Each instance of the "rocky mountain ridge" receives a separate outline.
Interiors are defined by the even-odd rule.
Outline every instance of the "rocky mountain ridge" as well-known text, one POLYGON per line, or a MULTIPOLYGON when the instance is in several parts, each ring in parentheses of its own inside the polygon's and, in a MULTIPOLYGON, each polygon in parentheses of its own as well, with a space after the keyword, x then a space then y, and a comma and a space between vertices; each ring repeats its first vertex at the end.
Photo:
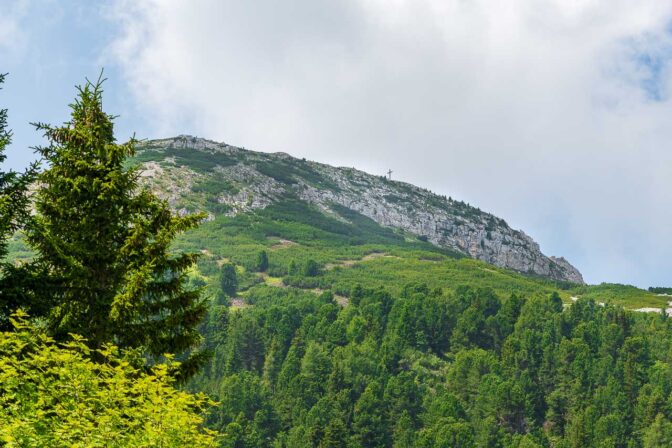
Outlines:
POLYGON ((211 215, 223 213, 231 215, 253 211, 290 198, 306 201, 328 214, 344 220, 335 210, 335 206, 347 207, 382 225, 401 230, 440 247, 447 248, 495 265, 528 274, 583 284, 581 273, 562 257, 548 257, 542 253, 538 244, 522 231, 511 229, 504 220, 464 203, 403 182, 395 181, 351 168, 337 167, 296 158, 284 153, 262 153, 190 136, 179 136, 172 138, 148 141, 142 144, 137 160, 142 163, 141 174, 158 195, 168 200, 175 209, 187 211, 207 210, 211 215))

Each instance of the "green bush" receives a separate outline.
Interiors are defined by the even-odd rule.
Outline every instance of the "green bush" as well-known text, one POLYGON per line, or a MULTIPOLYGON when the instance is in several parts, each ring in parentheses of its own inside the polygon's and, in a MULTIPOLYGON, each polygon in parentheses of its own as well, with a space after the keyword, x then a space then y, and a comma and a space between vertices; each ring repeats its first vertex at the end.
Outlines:
POLYGON ((304 265, 302 272, 304 276, 309 277, 314 277, 320 274, 320 269, 319 265, 316 261, 312 259, 307 259, 304 265))
POLYGON ((258 272, 264 272, 268 270, 269 264, 268 256, 266 251, 264 250, 263 250, 258 252, 255 264, 255 270, 258 272))
POLYGON ((9 447, 47 447, 64 446, 99 447, 216 447, 217 433, 203 427, 203 413, 213 404, 203 395, 193 395, 173 387, 174 380, 170 373, 177 368, 175 360, 156 365, 149 371, 144 370, 140 357, 120 353, 116 347, 109 345, 100 350, 90 351, 82 338, 73 335, 71 341, 60 345, 30 324, 22 313, 14 317, 14 332, 0 332, 0 445, 9 447))

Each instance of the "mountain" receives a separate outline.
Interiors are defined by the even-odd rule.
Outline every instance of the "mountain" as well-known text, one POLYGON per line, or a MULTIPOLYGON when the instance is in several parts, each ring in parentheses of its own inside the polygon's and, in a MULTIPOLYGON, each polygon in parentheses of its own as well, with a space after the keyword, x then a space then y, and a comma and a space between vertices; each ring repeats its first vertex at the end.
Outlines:
MULTIPOLYGON (((173 241, 172 252, 201 252, 198 263, 178 279, 201 291, 208 314, 198 325, 208 363, 181 388, 208 396, 214 404, 204 417, 204 426, 221 434, 220 445, 250 448, 285 447, 471 447, 670 446, 672 397, 671 320, 659 311, 672 305, 666 288, 649 291, 618 284, 587 285, 545 277, 530 269, 511 270, 512 260, 536 258, 550 266, 558 261, 542 256, 536 244, 495 217, 467 205, 412 186, 346 168, 336 168, 277 154, 264 154, 188 137, 146 142, 128 166, 138 166, 143 183, 181 212, 207 211, 208 219, 173 241), (493 241, 517 243, 506 258, 493 241)), ((9 263, 27 263, 33 255, 19 231, 9 242, 9 263)), ((178 280, 168 274, 160 280, 178 280)))
POLYGON ((536 242, 522 231, 513 229, 502 219, 460 201, 435 194, 423 188, 366 173, 353 168, 337 167, 296 158, 284 153, 262 153, 190 136, 177 137, 144 142, 136 160, 142 163, 142 174, 158 195, 168 200, 173 207, 184 212, 207 211, 211 218, 223 214, 231 216, 263 209, 275 204, 290 200, 306 203, 343 222, 349 221, 342 211, 346 209, 368 217, 379 225, 395 229, 410 237, 498 266, 534 276, 580 284, 584 283, 580 272, 563 258, 544 255, 536 242))
POLYGON ((511 447, 623 446, 670 446, 659 435, 669 430, 672 376, 669 339, 672 320, 660 313, 671 297, 619 284, 582 285, 580 274, 560 260, 545 257, 533 241, 498 218, 462 203, 410 185, 348 168, 337 168, 278 154, 259 153, 190 137, 147 141, 131 163, 139 165, 146 185, 181 212, 206 211, 210 217, 175 241, 174 251, 201 252, 197 265, 185 276, 190 286, 202 289, 209 313, 199 326, 210 361, 186 386, 188 390, 203 392, 217 403, 205 419, 207 427, 223 433, 222 446, 253 447, 511 447))

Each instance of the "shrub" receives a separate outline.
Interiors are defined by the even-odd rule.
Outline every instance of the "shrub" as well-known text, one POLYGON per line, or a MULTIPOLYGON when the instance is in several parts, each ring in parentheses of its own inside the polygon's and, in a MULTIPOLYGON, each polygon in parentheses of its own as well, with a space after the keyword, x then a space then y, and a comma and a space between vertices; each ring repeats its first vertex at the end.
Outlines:
POLYGON ((268 256, 266 251, 262 250, 262 251, 258 252, 256 261, 255 266, 255 270, 258 272, 266 272, 269 266, 268 256))
POLYGON ((13 318, 15 332, 0 332, 0 444, 7 447, 22 446, 153 447, 211 447, 216 445, 217 433, 203 428, 203 412, 212 405, 202 394, 194 395, 175 389, 171 372, 177 367, 177 363, 169 359, 167 363, 155 365, 150 371, 143 370, 139 355, 121 354, 115 346, 108 345, 99 350, 92 351, 87 347, 83 338, 73 335, 70 342, 59 344, 26 321, 26 315, 19 312, 13 318), (101 362, 92 361, 91 356, 97 357, 101 362))
POLYGON ((303 275, 307 277, 314 277, 318 275, 319 275, 320 268, 318 264, 315 260, 312 259, 308 259, 305 263, 303 269, 303 275))

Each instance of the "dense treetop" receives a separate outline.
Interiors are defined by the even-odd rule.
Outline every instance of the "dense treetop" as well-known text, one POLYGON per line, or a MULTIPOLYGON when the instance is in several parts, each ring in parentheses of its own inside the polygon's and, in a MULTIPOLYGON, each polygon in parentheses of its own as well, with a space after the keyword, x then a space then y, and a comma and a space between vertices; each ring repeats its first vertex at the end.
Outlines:
MULTIPOLYGON (((48 283, 39 293, 51 306, 47 316, 51 332, 59 338, 70 333, 82 334, 95 349, 110 341, 121 347, 141 347, 151 356, 158 357, 166 353, 182 353, 195 347, 201 339, 196 327, 206 311, 198 289, 185 288, 186 272, 195 262, 195 254, 186 252, 174 253, 170 248, 175 236, 195 226, 203 216, 197 215, 178 216, 148 190, 140 188, 137 170, 126 167, 126 159, 134 154, 135 139, 123 144, 116 143, 113 131, 113 117, 103 111, 101 80, 80 87, 77 99, 71 106, 71 121, 59 127, 37 124, 37 128, 44 132, 50 144, 37 150, 47 166, 38 176, 40 186, 35 195, 36 214, 26 231, 28 243, 37 254, 31 263, 44 273, 48 283)), ((185 367, 192 370, 199 356, 195 355, 185 367)))
POLYGON ((257 285, 246 298, 254 305, 234 310, 221 306, 213 308, 205 330, 207 340, 215 355, 210 365, 190 383, 193 389, 210 392, 220 403, 209 417, 209 425, 224 432, 225 447, 316 447, 337 446, 372 447, 669 447, 672 440, 672 320, 662 315, 633 313, 614 306, 599 306, 593 300, 581 299, 564 311, 558 295, 527 299, 514 295, 502 299, 488 289, 462 288, 448 294, 415 283, 394 297, 382 290, 355 289, 345 307, 338 305, 333 296, 257 285))

